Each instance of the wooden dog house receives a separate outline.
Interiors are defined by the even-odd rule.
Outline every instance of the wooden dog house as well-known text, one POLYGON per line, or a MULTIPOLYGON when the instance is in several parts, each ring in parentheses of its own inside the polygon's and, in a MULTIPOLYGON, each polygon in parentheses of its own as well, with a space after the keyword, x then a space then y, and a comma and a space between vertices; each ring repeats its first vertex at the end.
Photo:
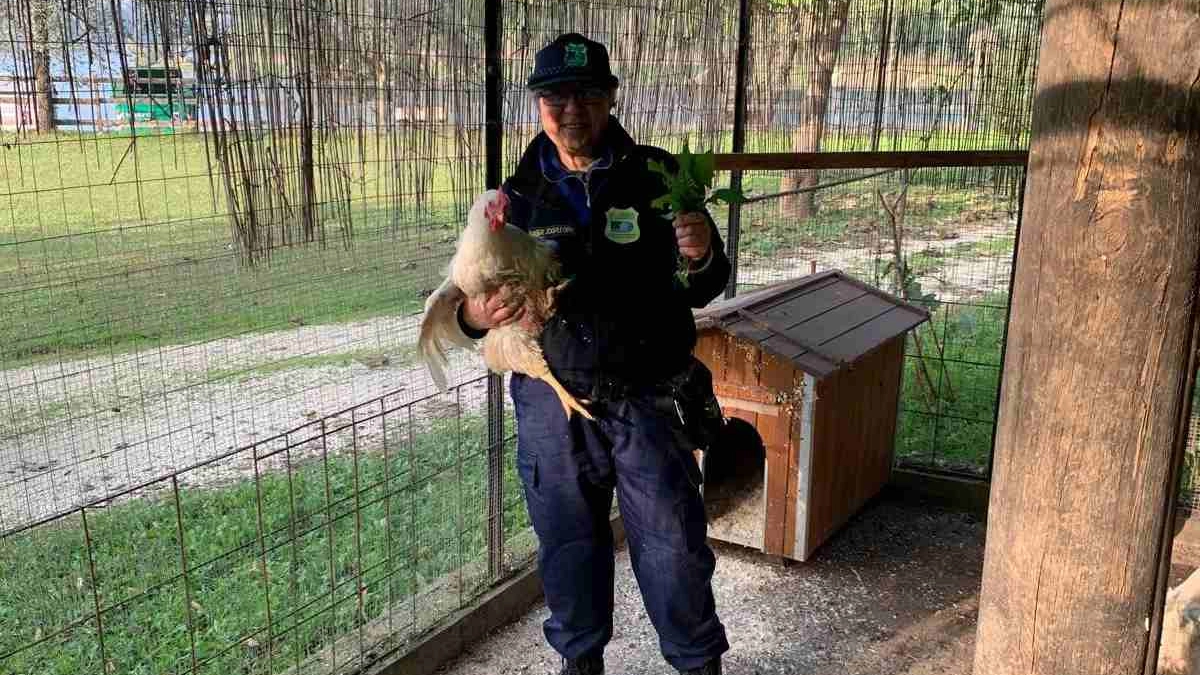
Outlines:
POLYGON ((697 357, 712 370, 715 391, 728 423, 724 437, 703 457, 704 495, 710 521, 709 536, 803 562, 884 485, 890 476, 906 332, 930 318, 927 312, 835 270, 773 285, 697 310, 697 357))

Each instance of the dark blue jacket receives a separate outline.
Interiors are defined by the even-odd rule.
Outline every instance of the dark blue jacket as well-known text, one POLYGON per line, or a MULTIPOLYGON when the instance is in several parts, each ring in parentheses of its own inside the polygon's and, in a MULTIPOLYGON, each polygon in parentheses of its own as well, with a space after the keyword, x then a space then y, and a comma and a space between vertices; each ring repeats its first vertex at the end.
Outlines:
POLYGON ((636 144, 615 119, 611 118, 601 158, 585 178, 563 172, 557 161, 546 162, 554 146, 543 132, 530 143, 513 175, 501 186, 511 200, 507 220, 539 238, 555 251, 570 282, 540 339, 546 359, 556 377, 579 395, 604 395, 595 385, 649 386, 679 372, 689 364, 696 337, 692 308, 705 306, 725 289, 731 268, 721 238, 710 215, 705 213, 712 228, 712 258, 704 269, 691 275, 685 288, 676 278, 678 248, 669 210, 653 208, 649 203, 667 191, 662 179, 646 167, 651 158, 676 169, 675 159, 662 149, 636 144))

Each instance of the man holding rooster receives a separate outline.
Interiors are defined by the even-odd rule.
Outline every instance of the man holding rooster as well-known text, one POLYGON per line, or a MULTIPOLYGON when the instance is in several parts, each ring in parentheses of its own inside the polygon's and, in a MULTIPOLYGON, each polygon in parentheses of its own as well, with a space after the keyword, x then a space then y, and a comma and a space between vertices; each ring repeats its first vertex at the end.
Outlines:
MULTIPOLYGON (((611 114, 617 86, 605 46, 569 32, 539 51, 527 85, 536 101, 543 131, 529 145, 516 170, 501 188, 509 201, 505 219, 549 245, 570 282, 557 298, 554 316, 544 326, 539 344, 556 379, 589 407, 596 420, 565 416, 558 398, 546 383, 515 373, 510 384, 518 421, 517 463, 531 520, 539 540, 539 565, 550 615, 543 625, 547 640, 563 658, 563 674, 598 675, 604 672, 603 651, 613 633, 613 540, 608 518, 616 490, 633 568, 665 659, 682 674, 720 675, 720 657, 729 646, 716 612, 710 583, 716 560, 706 541, 706 518, 699 490, 700 475, 690 450, 700 445, 701 418, 713 416, 711 382, 691 354, 697 336, 691 308, 705 306, 725 289, 731 266, 709 213, 671 213, 650 203, 667 191, 662 178, 647 167, 651 160, 675 168, 675 159, 662 149, 636 144, 611 114)), ((520 320, 524 309, 499 292, 463 302, 458 321, 465 334, 478 340, 490 329, 520 320)))

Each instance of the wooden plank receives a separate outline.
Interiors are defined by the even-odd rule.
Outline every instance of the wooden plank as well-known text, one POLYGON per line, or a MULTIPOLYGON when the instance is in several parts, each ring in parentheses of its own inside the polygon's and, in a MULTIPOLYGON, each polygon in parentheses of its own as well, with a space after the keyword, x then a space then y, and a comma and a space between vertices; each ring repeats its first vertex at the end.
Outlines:
POLYGON ((764 356, 760 384, 765 389, 779 392, 788 402, 781 410, 780 428, 777 433, 781 434, 785 455, 780 463, 784 472, 779 478, 786 479, 780 491, 783 508, 779 555, 791 557, 796 534, 797 457, 799 446, 795 432, 800 413, 799 402, 795 400, 798 378, 803 378, 803 373, 798 371, 790 362, 768 354, 764 356))
POLYGON ((808 521, 806 550, 812 552, 824 541, 827 528, 831 519, 833 498, 839 489, 836 483, 838 460, 837 436, 840 430, 838 426, 838 417, 832 413, 836 410, 845 414, 837 397, 838 389, 835 385, 838 375, 816 382, 816 403, 814 415, 811 469, 813 486, 808 505, 808 521))
POLYGON ((714 384, 723 381, 725 364, 724 359, 726 344, 729 338, 722 330, 715 328, 701 331, 697 337, 697 342, 693 352, 694 356, 704 364, 710 371, 714 384))
POLYGON ((791 419, 790 413, 778 416, 759 415, 757 427, 763 439, 766 451, 768 483, 764 491, 765 513, 764 552, 773 555, 781 555, 785 554, 784 539, 788 506, 786 500, 788 481, 790 423, 791 419))
POLYGON ((759 415, 778 416, 781 410, 781 406, 774 404, 764 404, 759 402, 736 398, 718 396, 717 400, 722 409, 734 409, 753 412, 759 415))
POLYGON ((776 293, 772 294, 766 298, 738 305, 739 308, 747 308, 758 314, 764 314, 779 305, 792 302, 796 298, 807 296, 821 291, 830 287, 836 287, 844 285, 844 278, 837 270, 829 270, 823 273, 798 279, 791 283, 782 284, 776 293))
MULTIPOLYGON (((730 331, 757 342, 769 337, 771 331, 744 324, 737 310, 745 309, 759 315, 777 316, 771 312, 781 305, 812 306, 817 308, 813 311, 820 311, 831 306, 827 298, 831 286, 836 294, 838 288, 846 288, 846 278, 836 269, 764 289, 760 289, 734 298, 697 312, 698 319, 714 319, 730 331)), ((791 316, 785 311, 779 315, 786 320, 791 316)))
POLYGON ((925 319, 898 307, 894 307, 868 324, 860 326, 830 341, 823 346, 830 354, 848 362, 854 362, 878 347, 892 337, 899 336, 925 319))
POLYGON ((801 331, 794 330, 790 331, 781 326, 774 325, 744 310, 739 310, 740 314, 745 321, 763 330, 770 332, 773 340, 791 343, 796 348, 820 358, 824 359, 831 364, 838 365, 838 360, 825 353, 820 346, 809 341, 808 336, 801 331))
POLYGON ((794 366, 820 378, 826 377, 836 371, 838 367, 836 363, 814 354, 808 352, 782 337, 776 336, 762 342, 762 347, 768 351, 792 362, 794 366))
MULTIPOLYGON (((710 307, 695 312, 699 326, 702 322, 713 321, 727 327, 737 324, 741 321, 737 310, 747 309, 760 315, 781 304, 791 302, 795 298, 817 292, 831 285, 837 285, 843 280, 838 272, 832 270, 826 272, 761 289, 718 303, 710 307)), ((760 339, 764 336, 757 337, 747 336, 751 339, 760 339)))
POLYGON ((759 385, 736 384, 717 380, 714 384, 714 392, 719 396, 767 405, 775 405, 780 401, 776 390, 759 385))
POLYGON ((788 527, 785 533, 785 546, 791 546, 791 556, 802 561, 808 559, 807 537, 809 516, 808 511, 808 502, 811 492, 811 418, 815 410, 814 405, 805 399, 811 376, 796 368, 793 372, 793 389, 801 393, 794 397, 791 434, 792 443, 789 455, 789 487, 787 497, 789 506, 788 527))
POLYGON ((896 338, 853 367, 840 371, 818 384, 818 396, 812 447, 813 492, 809 503, 808 552, 816 550, 882 489, 890 475, 899 384, 899 371, 902 367, 903 341, 896 338))
POLYGON ((1028 160, 1028 153, 1023 151, 905 151, 901 152, 818 152, 796 153, 723 153, 715 155, 717 171, 774 171, 808 169, 903 168, 1011 166, 1025 166, 1028 160))
MULTIPOLYGON (((875 320, 890 312, 904 312, 900 308, 874 295, 865 293, 855 299, 789 328, 788 334, 798 333, 807 341, 818 345, 821 352, 832 357, 834 344, 829 343, 859 326, 872 327, 875 320)), ((889 338, 881 338, 876 346, 889 338)))
POLYGON ((1186 438, 1198 303, 1196 283, 1200 273, 1200 104, 1197 80, 1200 68, 1200 3, 1190 0, 1090 3, 1085 12, 1077 0, 1046 0, 1030 147, 1031 156, 1017 256, 997 435, 974 668, 975 675, 1136 675, 1154 672, 1170 544, 1170 522, 1186 438))
MULTIPOLYGON (((775 303, 771 309, 759 315, 767 326, 743 319, 737 322, 726 322, 726 329, 740 336, 770 346, 771 351, 785 358, 793 359, 815 347, 818 355, 833 356, 824 352, 806 333, 792 338, 772 339, 780 333, 791 333, 795 326, 822 316, 848 303, 874 297, 859 287, 843 283, 836 280, 809 293, 791 296, 783 302, 775 303)), ((829 372, 834 364, 830 363, 820 369, 822 373, 829 372)), ((747 307, 746 311, 757 312, 758 307, 747 307)))
MULTIPOLYGON (((795 362, 798 357, 808 353, 807 349, 781 335, 774 335, 760 342, 764 349, 782 358, 795 362)), ((821 372, 831 371, 836 365, 834 362, 814 354, 809 361, 817 361, 821 372)))
POLYGON ((769 310, 761 311, 756 307, 746 308, 757 313, 773 324, 788 328, 795 326, 868 294, 865 290, 840 281, 825 285, 811 293, 799 294, 787 298, 786 302, 778 303, 769 310))
POLYGON ((873 366, 863 367, 864 376, 868 378, 872 396, 867 409, 871 423, 865 446, 868 456, 865 469, 858 490, 859 504, 856 509, 879 492, 890 479, 894 455, 894 445, 899 406, 899 398, 904 356, 904 336, 894 338, 879 349, 873 366))
POLYGON ((867 292, 884 299, 893 304, 901 306, 909 311, 918 313, 926 317, 930 317, 930 312, 925 308, 905 300, 895 295, 850 276, 843 276, 844 283, 860 288, 867 292))
POLYGON ((758 387, 761 353, 757 343, 738 338, 731 338, 728 343, 725 357, 726 367, 724 382, 737 386, 741 385, 753 387, 758 387))

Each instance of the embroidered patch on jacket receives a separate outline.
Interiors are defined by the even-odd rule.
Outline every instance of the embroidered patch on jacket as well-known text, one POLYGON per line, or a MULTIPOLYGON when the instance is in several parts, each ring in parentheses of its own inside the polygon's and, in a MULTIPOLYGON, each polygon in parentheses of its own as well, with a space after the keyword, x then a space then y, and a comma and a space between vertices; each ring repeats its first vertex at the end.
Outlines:
POLYGON ((628 244, 637 241, 640 237, 640 229, 638 225, 638 212, 634 209, 623 209, 613 208, 608 210, 606 214, 607 224, 605 230, 605 236, 610 240, 620 244, 628 244))
POLYGON ((552 226, 533 228, 529 230, 529 235, 536 237, 547 237, 573 234, 574 230, 572 227, 563 225, 564 226, 552 226))

